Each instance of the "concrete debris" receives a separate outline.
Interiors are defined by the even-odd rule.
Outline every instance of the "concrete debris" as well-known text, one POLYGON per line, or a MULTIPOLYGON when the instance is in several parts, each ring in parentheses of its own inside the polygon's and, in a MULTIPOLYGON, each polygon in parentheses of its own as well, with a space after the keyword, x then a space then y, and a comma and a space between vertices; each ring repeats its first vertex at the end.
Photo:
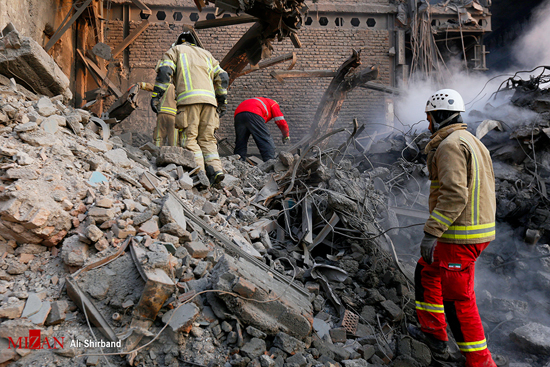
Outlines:
MULTIPOLYGON (((83 309, 106 338, 123 339, 124 351, 137 348, 169 324, 154 343, 138 352, 130 364, 150 365, 154 359, 170 366, 181 363, 241 366, 335 366, 358 367, 370 365, 428 366, 433 362, 428 346, 401 333, 403 320, 414 321, 414 289, 408 277, 417 258, 417 234, 397 227, 413 225, 426 219, 428 180, 422 151, 428 139, 425 133, 415 136, 389 135, 355 157, 350 154, 334 160, 325 152, 315 149, 302 156, 283 151, 275 160, 256 166, 240 161, 237 156, 222 157, 226 178, 214 187, 199 183, 193 154, 179 146, 158 148, 140 142, 141 150, 129 145, 127 136, 103 140, 89 126, 90 114, 46 97, 32 99, 0 95, 0 123, 7 129, 0 135, 1 176, 0 203, 0 333, 27 336, 30 328, 74 338, 90 335, 83 309), (386 230, 392 242, 406 246, 396 253, 416 255, 394 259, 381 232, 386 230), (358 317, 352 329, 344 322, 346 313, 358 317), (384 167, 371 167, 363 153, 373 162, 385 160, 384 167)), ((545 290, 550 284, 549 210, 544 191, 550 177, 547 130, 550 126, 546 119, 502 132, 488 110, 480 131, 495 160, 499 220, 519 226, 502 235, 512 238, 516 231, 530 240, 516 242, 513 250, 498 246, 498 240, 486 252, 493 271, 514 284, 529 277, 545 290), (539 162, 530 161, 530 152, 535 148, 539 162)), ((547 355, 547 326, 533 323, 533 314, 550 311, 547 293, 529 286, 522 297, 501 293, 478 295, 482 317, 495 331, 490 335, 509 335, 523 354, 547 355)), ((78 349, 65 348, 54 355, 66 364, 85 363, 75 359, 78 349)), ((6 353, 0 344, 0 362, 32 357, 37 352, 6 353)), ((87 358, 87 365, 100 364, 102 359, 87 358)), ((111 365, 124 365, 121 359, 109 358, 111 365)), ((545 105, 537 98, 536 110, 545 105)))
POLYGON ((70 100, 72 97, 69 80, 53 59, 38 43, 31 38, 19 35, 18 31, 14 29, 9 33, 5 35, 17 40, 18 48, 9 47, 1 49, 0 73, 10 78, 15 78, 17 82, 38 93, 51 97, 58 95, 62 95, 65 100, 70 100))

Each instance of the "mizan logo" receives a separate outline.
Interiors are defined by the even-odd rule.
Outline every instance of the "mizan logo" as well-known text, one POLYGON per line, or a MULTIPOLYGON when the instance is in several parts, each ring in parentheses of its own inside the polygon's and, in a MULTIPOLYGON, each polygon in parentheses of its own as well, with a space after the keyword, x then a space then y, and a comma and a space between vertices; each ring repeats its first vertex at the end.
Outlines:
POLYGON ((42 342, 41 339, 41 330, 29 330, 29 337, 19 337, 15 343, 12 337, 8 337, 8 348, 12 350, 12 345, 14 349, 64 349, 64 337, 60 337, 61 340, 55 337, 51 338, 54 340, 50 340, 46 336, 42 342))

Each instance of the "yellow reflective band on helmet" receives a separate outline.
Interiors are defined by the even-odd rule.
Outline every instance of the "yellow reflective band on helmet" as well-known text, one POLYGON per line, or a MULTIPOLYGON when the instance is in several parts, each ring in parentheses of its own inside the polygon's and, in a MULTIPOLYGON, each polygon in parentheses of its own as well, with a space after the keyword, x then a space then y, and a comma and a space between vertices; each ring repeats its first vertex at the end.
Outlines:
POLYGON ((452 239, 476 239, 488 237, 495 235, 495 223, 493 222, 488 224, 465 226, 450 226, 446 232, 442 234, 441 238, 452 239))
POLYGON ((452 222, 450 218, 447 217, 435 210, 434 209, 429 217, 435 220, 439 223, 445 225, 443 226, 447 227, 451 226, 452 222))
POLYGON ((483 350, 487 348, 487 344, 486 339, 481 340, 483 341, 471 342, 457 342, 457 343, 461 352, 472 352, 479 351, 483 350))
POLYGON ((441 188, 440 187, 440 185, 438 180, 433 180, 432 182, 431 180, 431 184, 430 188, 435 189, 441 188))
POLYGON ((425 302, 416 301, 416 309, 434 313, 444 313, 444 305, 434 304, 425 303, 425 302))
POLYGON ((170 60, 162 60, 158 66, 158 68, 162 67, 163 66, 168 66, 174 70, 176 69, 176 66, 174 62, 170 60))
POLYGON ((158 93, 157 92, 153 92, 152 95, 153 99, 154 98, 158 96, 158 93))

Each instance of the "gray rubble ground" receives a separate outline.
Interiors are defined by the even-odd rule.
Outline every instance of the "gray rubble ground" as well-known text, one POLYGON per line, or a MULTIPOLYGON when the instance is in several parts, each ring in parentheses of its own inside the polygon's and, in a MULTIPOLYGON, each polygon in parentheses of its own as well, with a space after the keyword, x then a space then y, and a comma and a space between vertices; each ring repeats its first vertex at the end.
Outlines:
MULTIPOLYGON (((301 249, 288 239, 279 241, 276 234, 281 210, 269 210, 257 197, 273 174, 286 175, 299 157, 284 155, 279 159, 253 167, 234 156, 222 159, 228 175, 219 187, 201 188, 186 153, 170 149, 162 151, 145 144, 140 150, 116 136, 104 142, 92 129, 89 112, 64 106, 60 97, 29 99, 12 94, 0 98, 0 308, 0 343, 6 344, 8 335, 28 335, 29 328, 38 328, 49 337, 64 337, 68 341, 93 339, 84 314, 64 292, 65 277, 114 253, 131 236, 144 252, 143 269, 162 269, 176 283, 176 290, 157 316, 141 344, 168 324, 157 341, 137 353, 132 364, 177 366, 186 361, 201 365, 248 366, 363 366, 372 365, 429 366, 433 359, 425 345, 402 334, 401 325, 415 319, 413 287, 384 250, 382 238, 364 238, 380 231, 380 225, 395 223, 397 217, 387 214, 389 182, 404 171, 422 177, 422 164, 405 164, 362 172, 348 160, 341 160, 336 168, 318 164, 318 158, 307 158, 302 165, 308 169, 300 179, 318 190, 311 194, 316 210, 340 215, 339 227, 350 232, 348 237, 339 236, 336 249, 312 255, 316 263, 334 266, 345 272, 344 280, 328 282, 332 295, 314 278, 301 249), (224 250, 223 244, 181 212, 179 200, 213 229, 231 238, 234 243, 266 265, 268 270, 224 250), (359 318, 355 330, 344 330, 332 298, 336 298, 359 318), (298 295, 284 283, 273 280, 275 270, 287 276, 309 292, 309 296, 298 295), (192 297, 200 291, 221 291, 234 292, 245 299, 226 294, 207 293, 192 297), (70 119, 78 121, 75 129, 62 124, 70 119), (171 189, 179 199, 157 193, 171 189)), ((127 333, 145 284, 128 252, 106 265, 89 271, 78 280, 81 288, 118 335, 127 333)), ((103 358, 76 355, 100 351, 71 346, 58 350, 44 351, 0 349, 0 363, 11 361, 18 367, 38 362, 65 365, 105 363, 103 358)), ((513 341, 532 352, 537 341, 529 337, 536 330, 528 326, 530 304, 485 294, 479 300, 493 306, 496 323, 515 316, 513 341)), ((541 284, 548 284, 546 261, 538 259, 543 268, 535 270, 541 284)), ((112 365, 128 365, 124 356, 107 357, 112 365)), ((413 200, 415 205, 425 205, 426 197, 419 195, 403 200, 413 200)), ((547 255, 548 245, 537 245, 536 250, 547 255)), ((538 307, 549 307, 542 296, 538 307)), ((94 335, 102 339, 101 333, 93 326, 94 335)), ((411 242, 411 235, 396 233, 411 242)), ((530 294, 529 303, 538 295, 530 294)))

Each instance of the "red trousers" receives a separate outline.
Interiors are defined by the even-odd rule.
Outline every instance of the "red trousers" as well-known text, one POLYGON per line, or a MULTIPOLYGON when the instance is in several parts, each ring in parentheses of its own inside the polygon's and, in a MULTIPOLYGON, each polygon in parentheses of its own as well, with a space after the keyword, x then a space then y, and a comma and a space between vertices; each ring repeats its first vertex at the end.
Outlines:
POLYGON ((442 243, 438 241, 434 254, 434 260, 433 264, 427 264, 422 258, 418 261, 415 274, 416 310, 422 331, 432 335, 437 339, 447 341, 448 337, 446 331, 447 325, 445 315, 462 354, 466 357, 466 367, 483 366, 496 367, 487 346, 483 328, 476 303, 474 288, 475 262, 483 250, 488 246, 489 242, 478 244, 459 245, 442 243))

